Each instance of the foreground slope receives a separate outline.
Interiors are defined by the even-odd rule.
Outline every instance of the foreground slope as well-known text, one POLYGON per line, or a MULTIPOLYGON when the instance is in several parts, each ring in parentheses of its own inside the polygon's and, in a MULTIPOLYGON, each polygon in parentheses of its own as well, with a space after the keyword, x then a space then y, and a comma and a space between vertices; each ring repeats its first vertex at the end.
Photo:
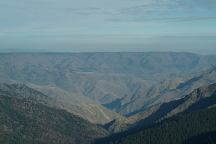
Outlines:
POLYGON ((69 113, 63 110, 60 110, 53 108, 48 107, 26 96, 26 98, 20 98, 15 96, 10 96, 5 92, 0 94, 0 144, 29 144, 33 143, 42 144, 86 144, 90 143, 96 138, 104 136, 108 133, 105 130, 83 119, 69 113))
POLYGON ((72 95, 69 94, 65 91, 57 87, 52 86, 40 86, 29 84, 27 84, 33 88, 31 88, 23 84, 9 84, 1 83, 0 86, 0 94, 4 94, 11 97, 17 97, 21 99, 24 98, 29 98, 48 106, 60 109, 63 109, 69 112, 85 119, 93 123, 102 124, 113 120, 114 119, 122 117, 116 113, 109 110, 87 98, 82 96, 72 95))
POLYGON ((43 86, 28 84, 31 87, 36 90, 45 94, 55 101, 54 103, 53 103, 55 107, 66 110, 67 111, 71 113, 79 116, 93 123, 98 124, 103 124, 111 121, 115 119, 122 118, 123 116, 106 108, 90 99, 87 97, 77 94, 74 93, 72 94, 68 92, 67 91, 55 86, 43 86))
POLYGON ((138 131, 140 132, 130 133, 130 132, 127 134, 117 135, 104 140, 98 141, 98 143, 105 144, 105 143, 114 144, 176 144, 193 143, 195 144, 197 141, 194 142, 194 137, 195 137, 201 134, 205 136, 203 140, 201 141, 205 141, 205 144, 211 144, 216 142, 216 139, 212 136, 215 136, 213 134, 209 135, 205 135, 208 133, 215 133, 216 131, 216 107, 211 107, 213 108, 208 108, 196 111, 189 113, 180 114, 164 121, 150 128, 145 129, 138 131), (210 139, 213 138, 215 139, 210 139))

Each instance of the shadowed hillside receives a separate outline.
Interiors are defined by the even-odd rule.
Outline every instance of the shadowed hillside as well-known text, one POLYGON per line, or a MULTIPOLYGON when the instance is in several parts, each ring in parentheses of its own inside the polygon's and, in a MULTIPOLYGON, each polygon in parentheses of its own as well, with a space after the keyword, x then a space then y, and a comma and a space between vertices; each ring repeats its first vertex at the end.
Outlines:
POLYGON ((215 139, 208 139, 212 137, 212 135, 208 136, 205 135, 205 133, 216 131, 216 109, 214 106, 213 108, 209 108, 189 113, 180 114, 169 119, 165 120, 158 124, 150 128, 143 129, 138 132, 128 133, 129 134, 124 133, 112 136, 102 140, 98 140, 97 144, 135 144, 133 143, 140 144, 174 144, 194 143, 194 137, 198 136, 199 134, 203 134, 206 139, 201 139, 206 142, 208 142, 205 144, 211 144, 212 142, 215 143, 215 139))
POLYGON ((105 126, 106 129, 110 131, 117 132, 119 133, 113 134, 113 137, 120 139, 137 132, 153 126, 156 125, 160 124, 161 121, 166 121, 167 117, 172 119, 176 115, 193 112, 208 108, 215 107, 216 103, 216 84, 212 84, 212 85, 201 87, 197 89, 196 88, 193 92, 181 99, 172 101, 167 103, 164 103, 160 105, 153 106, 152 108, 148 109, 145 111, 131 116, 127 118, 127 121, 123 120, 120 119, 106 125, 105 126))

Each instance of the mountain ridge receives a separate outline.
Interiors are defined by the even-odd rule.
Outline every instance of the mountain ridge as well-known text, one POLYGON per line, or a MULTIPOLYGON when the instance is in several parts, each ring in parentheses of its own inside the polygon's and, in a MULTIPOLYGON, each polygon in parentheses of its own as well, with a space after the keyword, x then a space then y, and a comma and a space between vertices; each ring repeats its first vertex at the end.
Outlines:
MULTIPOLYGON (((193 92, 183 98, 159 105, 156 110, 147 115, 148 116, 144 115, 144 118, 134 123, 127 122, 128 127, 123 129, 123 131, 118 131, 110 136, 101 139, 96 142, 98 144, 106 143, 113 144, 111 143, 122 144, 120 143, 127 144, 136 143, 145 144, 143 143, 152 144, 163 143, 165 144, 170 143, 170 144, 174 143, 183 144, 188 142, 193 143, 193 141, 197 141, 193 138, 201 134, 205 135, 204 133, 213 132, 213 136, 216 129, 215 125, 216 119, 216 83, 215 84, 204 86, 194 90, 193 92)), ((208 136, 207 134, 205 141, 212 137, 212 133, 208 136)), ((115 126, 115 122, 111 125, 115 126)))
POLYGON ((216 83, 206 86, 204 86, 194 90, 189 94, 180 99, 160 104, 155 105, 148 109, 142 112, 129 116, 124 120, 120 119, 112 122, 113 123, 109 123, 105 126, 107 130, 116 133, 123 131, 123 132, 131 129, 136 131, 144 127, 148 127, 157 123, 165 119, 170 118, 178 114, 186 112, 193 112, 193 111, 205 108, 216 105, 216 83))
MULTIPOLYGON (((116 113, 111 114, 111 112, 96 104, 101 104, 116 112, 127 116, 146 109, 156 104, 169 101, 183 96, 191 92, 195 88, 202 85, 209 84, 209 78, 215 75, 213 74, 207 79, 202 81, 192 86, 184 93, 181 92, 185 89, 178 91, 171 91, 167 93, 168 90, 174 89, 181 83, 187 81, 190 77, 184 78, 189 73, 193 73, 207 68, 213 64, 215 64, 216 56, 203 56, 190 53, 174 53, 170 52, 164 53, 159 53, 152 52, 148 53, 62 53, 57 53, 53 54, 47 53, 26 53, 0 54, 0 80, 3 82, 21 83, 34 86, 31 88, 38 88, 44 93, 52 95, 59 92, 59 96, 55 95, 59 100, 61 96, 65 101, 70 99, 71 103, 76 104, 86 101, 88 103, 94 102, 98 111, 103 110, 103 112, 108 113, 109 119, 104 118, 105 122, 111 121, 118 117, 116 113)), ((95 121, 93 116, 88 120, 95 121)), ((78 114, 78 108, 74 108, 78 114)), ((72 109, 67 106, 67 110, 72 109)), ((92 105, 88 107, 94 109, 92 105)), ((216 82, 216 80, 212 80, 212 82, 216 82)))

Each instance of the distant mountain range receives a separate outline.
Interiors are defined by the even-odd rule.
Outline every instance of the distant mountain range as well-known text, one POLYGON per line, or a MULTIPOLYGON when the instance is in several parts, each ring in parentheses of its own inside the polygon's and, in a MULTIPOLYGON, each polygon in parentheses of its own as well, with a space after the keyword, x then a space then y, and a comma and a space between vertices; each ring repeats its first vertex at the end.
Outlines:
MULTIPOLYGON (((160 53, 154 52, 156 53, 16 53, 0 54, 0 80, 3 82, 22 83, 35 85, 43 88, 43 92, 47 88, 49 92, 54 89, 81 100, 89 101, 89 99, 103 105, 108 108, 124 115, 129 115, 141 109, 147 108, 154 104, 166 101, 172 100, 173 96, 159 96, 165 94, 163 92, 174 88, 182 82, 186 81, 188 74, 192 75, 203 70, 207 69, 216 63, 216 56, 204 56, 188 53, 160 53)), ((116 118, 111 116, 109 120, 116 118)))
POLYGON ((204 137, 208 140, 212 138, 215 134, 216 129, 213 125, 215 120, 216 88, 216 56, 204 56, 188 53, 161 53, 156 53, 10 53, 0 54, 0 127, 0 143, 14 143, 20 141, 20 143, 72 143, 77 144, 94 143, 95 139, 107 137, 103 139, 99 139, 96 143, 133 143, 158 143, 154 140, 159 138, 161 143, 165 143, 168 138, 167 143, 175 143, 194 142, 198 136, 204 137), (208 124, 200 126, 202 122, 208 124), (196 124, 191 122, 197 119, 196 124), (176 123, 181 126, 175 126, 176 123), (167 131, 167 134, 161 134, 167 131))

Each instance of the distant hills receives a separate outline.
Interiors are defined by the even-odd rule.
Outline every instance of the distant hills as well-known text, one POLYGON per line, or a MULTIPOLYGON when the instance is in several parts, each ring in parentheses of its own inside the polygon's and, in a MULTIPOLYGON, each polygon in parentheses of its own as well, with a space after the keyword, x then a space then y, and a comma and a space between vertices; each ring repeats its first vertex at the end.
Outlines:
MULTIPOLYGON (((186 81, 185 75, 196 73, 211 67, 211 65, 216 63, 216 56, 204 56, 188 53, 174 53, 170 52, 164 53, 157 52, 141 53, 123 53, 118 53, 16 53, 0 54, 0 80, 3 82, 22 83, 35 85, 43 88, 43 93, 46 88, 53 91, 59 90, 64 93, 82 101, 89 101, 89 99, 119 113, 125 115, 129 115, 135 112, 149 107, 154 104, 166 101, 170 101, 174 98, 170 96, 161 96, 165 91, 176 88, 176 86, 182 82, 186 81)), ((109 116, 106 121, 115 119, 115 116, 109 116)), ((94 121, 97 123, 101 123, 101 121, 94 121)))
POLYGON ((190 143, 194 144, 201 137, 209 143, 214 140, 215 132, 216 78, 216 56, 204 56, 188 53, 163 53, 157 52, 155 53, 10 53, 0 54, 0 143, 37 143, 42 144, 48 143, 53 144, 61 143, 88 144, 93 143, 97 139, 99 144, 108 143, 132 143, 147 143, 151 144, 158 143, 190 143))
POLYGON ((201 71, 198 73, 189 74, 184 76, 177 76, 171 79, 167 78, 167 80, 160 81, 155 84, 152 85, 150 84, 145 87, 139 87, 132 97, 129 95, 122 98, 114 101, 104 105, 107 107, 111 109, 125 113, 126 110, 126 114, 130 116, 145 110, 155 105, 171 101, 175 99, 179 99, 190 93, 195 89, 199 88, 199 87, 216 83, 216 68, 212 67, 204 71, 201 71), (129 113, 127 112, 132 111, 129 113))

